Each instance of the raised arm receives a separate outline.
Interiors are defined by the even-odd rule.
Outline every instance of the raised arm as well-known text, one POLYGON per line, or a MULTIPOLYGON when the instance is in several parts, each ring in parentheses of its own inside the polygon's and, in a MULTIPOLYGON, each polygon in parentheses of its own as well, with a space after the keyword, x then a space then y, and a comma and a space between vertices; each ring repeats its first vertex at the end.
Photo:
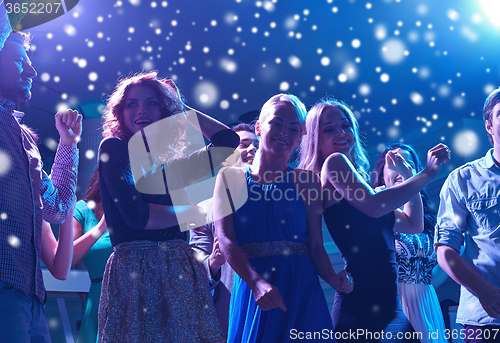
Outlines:
POLYGON ((60 142, 56 154, 50 178, 42 170, 42 179, 40 191, 43 207, 43 219, 49 222, 58 224, 62 222, 67 215, 75 196, 77 180, 78 154, 78 150, 76 146, 81 134, 82 128, 82 116, 75 111, 69 110, 60 110, 55 116, 55 124, 60 136, 60 142))
POLYGON ((284 311, 287 310, 283 300, 277 288, 263 279, 255 270, 250 263, 243 250, 237 245, 234 224, 234 214, 228 214, 227 209, 231 207, 226 191, 223 179, 224 175, 230 180, 234 179, 232 173, 238 173, 231 168, 225 172, 218 175, 215 188, 214 197, 214 216, 216 231, 222 253, 235 272, 246 282, 251 289, 255 300, 258 306, 264 311, 279 307, 284 311))
POLYGON ((206 216, 203 209, 193 204, 189 204, 181 206, 170 206, 148 203, 143 201, 141 195, 136 188, 131 168, 128 153, 127 146, 121 139, 114 137, 109 137, 102 141, 99 151, 99 169, 100 179, 104 181, 105 185, 113 199, 119 199, 115 203, 123 219, 130 227, 140 230, 154 230, 163 229, 175 226, 180 223, 193 222, 199 227, 204 225, 206 216))
POLYGON ((428 155, 427 164, 424 170, 402 183, 376 193, 363 179, 346 156, 341 153, 334 153, 327 158, 323 166, 321 175, 323 184, 329 182, 344 198, 347 201, 359 210, 372 217, 380 217, 402 206, 415 196, 430 180, 436 176, 443 162, 447 163, 449 159, 449 149, 444 145, 440 144, 429 150, 428 155))
POLYGON ((307 180, 307 182, 296 185, 298 191, 304 198, 303 199, 306 205, 307 217, 307 226, 308 238, 307 247, 308 255, 316 270, 319 276, 333 288, 338 291, 349 293, 353 290, 352 278, 343 270, 337 275, 334 270, 323 244, 323 239, 321 227, 322 208, 321 191, 321 186, 319 177, 312 171, 300 170, 296 170, 295 173, 308 173, 307 177, 298 177, 297 180, 307 180), (307 191, 300 192, 304 187, 307 191))
MULTIPOLYGON (((405 204, 402 210, 398 208, 395 211, 395 223, 393 229, 394 232, 398 232, 410 234, 419 233, 423 232, 424 228, 424 216, 422 199, 420 193, 418 193, 405 204)), ((404 182, 416 174, 414 169, 403 157, 399 152, 400 149, 395 149, 387 152, 385 159, 386 166, 400 175, 404 182)))
POLYGON ((423 210, 423 206, 421 197, 420 193, 418 193, 405 204, 403 210, 397 209, 394 211, 395 215, 395 223, 393 229, 394 232, 397 232, 411 234, 419 233, 423 232, 424 228, 423 210))
POLYGON ((186 106, 187 110, 189 111, 187 117, 188 122, 196 128, 200 130, 205 137, 210 140, 213 135, 220 131, 225 129, 229 129, 229 127, 217 120, 211 117, 188 106, 186 106))
POLYGON ((42 233, 41 254, 41 258, 44 263, 53 276, 58 279, 63 280, 67 278, 71 266, 71 262, 73 257, 73 233, 72 222, 73 212, 75 205, 74 201, 72 206, 65 221, 59 227, 59 231, 58 240, 56 240, 49 223, 45 221, 42 221, 42 233))
POLYGON ((72 267, 76 265, 80 261, 81 261, 86 254, 99 239, 108 229, 106 223, 104 214, 98 224, 88 231, 83 234, 83 228, 81 223, 75 218, 73 218, 73 231, 74 243, 73 241, 74 249, 73 254, 72 267))

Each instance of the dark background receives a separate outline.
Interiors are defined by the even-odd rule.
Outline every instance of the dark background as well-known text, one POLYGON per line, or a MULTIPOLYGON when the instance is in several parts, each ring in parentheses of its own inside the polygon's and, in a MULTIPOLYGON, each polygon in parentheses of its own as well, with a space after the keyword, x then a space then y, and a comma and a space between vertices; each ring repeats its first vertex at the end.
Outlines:
MULTIPOLYGON (((429 196, 436 203, 443 180, 450 171, 465 162, 484 155, 490 146, 482 123, 482 106, 487 94, 500 85, 499 44, 500 30, 489 19, 488 14, 498 17, 500 10, 482 8, 483 1, 457 0, 381 0, 371 1, 349 0, 279 0, 275 1, 233 0, 120 0, 82 0, 68 13, 40 26, 32 28, 34 50, 31 57, 39 76, 34 80, 32 100, 19 107, 27 113, 23 121, 37 130, 41 143, 40 147, 46 168, 50 168, 58 138, 52 117, 60 106, 78 109, 84 116, 84 131, 80 145, 79 190, 80 198, 96 163, 96 155, 100 137, 100 117, 106 98, 112 92, 118 77, 151 68, 158 69, 161 77, 174 78, 191 106, 207 113, 228 124, 237 122, 242 114, 259 109, 270 96, 283 91, 299 96, 308 108, 324 95, 332 95, 348 103, 359 119, 372 163, 386 144, 397 141, 413 144, 423 159, 428 149, 440 142, 448 144, 453 150, 452 160, 428 187, 429 196)), ((51 294, 47 308, 47 316, 54 341, 62 341, 64 336, 60 317, 66 312, 51 294)), ((81 301, 78 297, 66 300, 71 328, 64 330, 76 336, 75 322, 81 315, 81 301)), ((325 246, 337 271, 342 269, 342 260, 328 233, 324 230, 325 246)), ((441 298, 457 299, 457 286, 452 281, 437 288, 441 298)), ((330 306, 335 292, 323 285, 330 306)))
POLYGON ((488 93, 500 85, 499 30, 489 19, 488 14, 498 14, 498 10, 484 10, 482 1, 448 0, 397 1, 321 0, 308 1, 288 0, 269 1, 231 0, 175 0, 165 1, 125 0, 119 1, 82 0, 66 14, 30 30, 33 36, 32 62, 38 72, 31 101, 19 107, 26 112, 25 123, 36 128, 41 138, 41 151, 49 167, 58 136, 52 116, 61 105, 83 112, 88 128, 83 136, 94 135, 93 142, 82 144, 81 149, 95 151, 88 160, 82 154, 83 171, 93 168, 98 141, 99 118, 106 98, 112 91, 118 77, 146 69, 159 69, 160 76, 174 78, 190 105, 228 124, 237 122, 240 115, 259 108, 271 96, 284 90, 299 96, 308 107, 327 94, 346 101, 359 119, 373 166, 376 155, 388 142, 401 141, 414 144, 422 157, 429 148, 442 141, 452 148, 454 157, 446 172, 468 160, 484 155, 489 146, 482 122, 482 105, 488 93), (383 74, 388 76, 387 82, 381 80, 383 74))

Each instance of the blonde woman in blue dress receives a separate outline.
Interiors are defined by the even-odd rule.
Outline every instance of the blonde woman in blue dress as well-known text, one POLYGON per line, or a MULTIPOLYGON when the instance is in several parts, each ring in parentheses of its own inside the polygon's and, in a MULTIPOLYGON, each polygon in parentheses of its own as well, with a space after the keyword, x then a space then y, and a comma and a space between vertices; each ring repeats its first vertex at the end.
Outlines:
POLYGON ((335 342, 333 325, 329 315, 326 301, 317 275, 322 277, 329 285, 339 291, 350 292, 354 286, 345 270, 336 275, 324 248, 321 229, 321 188, 318 176, 313 172, 288 167, 287 162, 292 151, 299 145, 301 137, 305 134, 305 107, 297 97, 287 94, 279 94, 274 96, 263 105, 255 131, 261 142, 252 166, 245 169, 229 168, 218 176, 214 198, 214 218, 218 219, 215 224, 220 246, 225 258, 237 274, 234 279, 229 318, 228 342, 260 342, 279 343, 308 337, 305 333, 317 333, 309 337, 308 342, 335 342), (248 191, 248 198, 241 201, 240 192, 248 191), (234 206, 234 213, 226 211, 234 206), (318 337, 318 333, 327 333, 318 337))

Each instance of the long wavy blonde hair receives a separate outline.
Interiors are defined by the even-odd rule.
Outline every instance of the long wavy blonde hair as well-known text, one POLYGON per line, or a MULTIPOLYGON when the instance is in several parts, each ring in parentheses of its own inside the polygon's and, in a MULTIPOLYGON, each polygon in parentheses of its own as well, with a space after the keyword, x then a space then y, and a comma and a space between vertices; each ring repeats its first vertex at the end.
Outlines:
POLYGON ((302 139, 300 154, 300 163, 299 168, 320 172, 325 159, 329 156, 323 156, 319 150, 319 143, 320 121, 326 107, 338 107, 344 114, 350 125, 353 130, 354 142, 354 146, 351 152, 350 160, 354 165, 356 169, 366 181, 370 181, 368 172, 370 167, 366 151, 363 146, 359 132, 359 124, 353 113, 345 103, 333 97, 327 97, 322 99, 318 102, 309 110, 306 121, 306 129, 308 134, 302 139))

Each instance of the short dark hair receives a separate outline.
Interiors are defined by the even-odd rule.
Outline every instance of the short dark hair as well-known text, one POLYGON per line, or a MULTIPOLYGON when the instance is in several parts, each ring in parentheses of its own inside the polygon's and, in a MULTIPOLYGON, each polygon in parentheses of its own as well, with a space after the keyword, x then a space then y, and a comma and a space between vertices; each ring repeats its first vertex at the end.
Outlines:
MULTIPOLYGON (((11 32, 8 37, 7 36, 6 42, 13 42, 21 44, 25 49, 27 51, 29 51, 31 46, 31 41, 32 37, 30 33, 16 32, 11 32)), ((0 58, 1 58, 3 50, 4 49, 0 49, 0 58)))
POLYGON ((256 134, 255 133, 255 129, 254 125, 246 123, 240 123, 236 125, 235 125, 230 129, 235 132, 245 131, 256 134))
MULTIPOLYGON (((500 102, 500 87, 490 93, 486 99, 484 103, 483 110, 483 116, 484 120, 489 122, 491 125, 491 115, 492 117, 494 107, 500 102)), ((493 140, 492 136, 488 133, 488 136, 491 144, 493 145, 493 140)))

